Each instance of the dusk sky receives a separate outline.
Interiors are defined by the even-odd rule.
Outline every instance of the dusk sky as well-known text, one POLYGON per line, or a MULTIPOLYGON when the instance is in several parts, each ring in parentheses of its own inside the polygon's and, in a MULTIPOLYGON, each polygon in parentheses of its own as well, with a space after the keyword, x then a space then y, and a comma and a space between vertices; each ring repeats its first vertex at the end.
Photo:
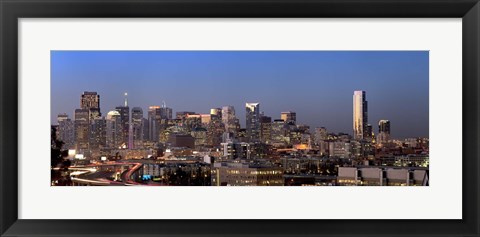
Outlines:
POLYGON ((392 138, 428 137, 429 129, 429 51, 51 51, 51 124, 57 124, 56 118, 59 113, 66 113, 73 119, 73 111, 80 106, 80 96, 83 91, 97 91, 100 95, 102 116, 122 104, 124 100, 123 93, 128 92, 129 107, 141 107, 146 118, 149 105, 161 105, 164 100, 168 107, 173 108, 173 115, 179 111, 191 111, 199 113, 209 113, 211 108, 233 105, 242 127, 245 127, 245 102, 259 102, 261 111, 274 119, 279 119, 281 111, 295 111, 297 115, 297 123, 310 125, 312 129, 316 127, 326 127, 328 131, 352 133, 353 94, 354 90, 365 90, 367 99, 369 122, 377 133, 379 119, 388 119, 391 123, 392 138))

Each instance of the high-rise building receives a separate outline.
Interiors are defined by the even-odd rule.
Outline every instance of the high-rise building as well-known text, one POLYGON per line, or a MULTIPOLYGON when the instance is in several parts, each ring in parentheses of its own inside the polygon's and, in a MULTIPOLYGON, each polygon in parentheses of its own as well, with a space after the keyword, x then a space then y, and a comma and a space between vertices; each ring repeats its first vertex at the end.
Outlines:
POLYGON ((258 103, 246 103, 246 126, 247 138, 251 141, 259 141, 260 139, 260 104, 258 103))
POLYGON ((172 119, 173 113, 173 112, 172 108, 166 107, 161 107, 160 110, 160 115, 161 119, 172 119))
POLYGON ((390 121, 388 120, 380 120, 379 123, 379 133, 383 132, 389 134, 390 134, 390 121))
POLYGON ((328 136, 328 132, 326 128, 324 127, 318 127, 316 128, 315 129, 315 143, 318 144, 322 141, 323 141, 327 140, 328 136))
POLYGON ((388 120, 380 120, 378 126, 379 131, 378 129, 377 143, 381 144, 384 143, 388 142, 390 139, 390 121, 388 120))
POLYGON ((90 121, 90 144, 89 148, 92 150, 96 149, 100 149, 106 147, 106 121, 104 117, 99 117, 90 121))
POLYGON ((264 143, 269 143, 271 138, 272 121, 271 117, 265 116, 261 116, 260 121, 260 140, 264 143))
POLYGON ((64 142, 62 149, 74 149, 75 147, 75 140, 74 123, 68 116, 68 115, 64 113, 65 114, 59 114, 57 118, 58 123, 58 127, 59 139, 64 142))
POLYGON ((122 132, 122 138, 123 144, 125 144, 128 148, 129 140, 129 134, 130 114, 129 116, 130 111, 128 106, 118 106, 114 109, 120 114, 121 118, 121 125, 123 129, 122 132))
POLYGON ((281 119, 286 123, 291 123, 296 124, 296 112, 288 111, 286 112, 281 112, 281 119))
POLYGON ((138 107, 134 107, 133 109, 132 107, 132 134, 133 144, 134 148, 138 148, 142 147, 144 135, 143 134, 144 131, 143 126, 143 112, 142 108, 138 107))
POLYGON ((75 119, 74 123, 75 129, 74 128, 75 133, 76 151, 80 151, 88 149, 89 139, 89 110, 87 109, 76 109, 74 113, 75 115, 75 119))
POLYGON ((238 131, 239 127, 239 121, 236 117, 235 112, 235 110, 233 106, 224 106, 222 109, 221 116, 222 114, 222 121, 225 127, 225 132, 234 134, 238 131))
POLYGON ((92 120, 101 116, 100 107, 100 95, 97 94, 97 92, 91 92, 85 91, 81 96, 80 103, 80 107, 81 109, 85 109, 89 111, 89 116, 92 120))
POLYGON ((149 127, 148 136, 148 140, 155 142, 158 142, 159 138, 160 126, 161 119, 160 106, 149 106, 148 115, 148 129, 149 127))
POLYGON ((149 141, 149 120, 145 118, 142 118, 142 125, 143 133, 142 131, 143 136, 142 140, 145 141, 149 141))
POLYGON ((225 131, 225 127, 222 121, 222 109, 220 108, 215 108, 210 110, 210 121, 207 126, 207 139, 206 144, 211 147, 215 147, 219 146, 222 141, 222 135, 225 131))
POLYGON ((106 143, 109 148, 116 148, 114 149, 120 148, 123 144, 124 146, 123 127, 122 122, 121 115, 118 111, 114 110, 116 111, 111 111, 107 114, 106 121, 106 143))
POLYGON ((114 110, 118 111, 121 117, 121 125, 123 129, 122 132, 122 140, 124 145, 125 143, 125 146, 129 147, 130 135, 130 110, 128 104, 127 96, 128 94, 126 93, 124 94, 125 98, 124 105, 122 106, 117 106, 114 110))
POLYGON ((281 119, 276 119, 272 122, 271 135, 271 141, 272 143, 283 144, 289 143, 289 138, 287 135, 287 131, 288 131, 286 123, 281 119))
POLYGON ((360 140, 364 139, 369 138, 367 124, 368 126, 368 103, 366 99, 366 92, 364 91, 354 91, 353 100, 353 131, 354 139, 360 140))

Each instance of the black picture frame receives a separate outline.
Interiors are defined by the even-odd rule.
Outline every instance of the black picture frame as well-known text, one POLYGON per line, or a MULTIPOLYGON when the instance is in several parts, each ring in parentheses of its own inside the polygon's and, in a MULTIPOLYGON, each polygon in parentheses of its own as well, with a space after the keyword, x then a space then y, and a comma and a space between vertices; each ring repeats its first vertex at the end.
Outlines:
POLYGON ((479 107, 480 6, 477 0, 301 0, 120 0, 116 1, 100 0, 0 0, 1 30, 0 129, 0 212, 0 236, 192 236, 352 236, 479 236, 480 224, 479 217, 479 139, 479 107), (463 174, 462 178, 463 198, 463 220, 34 220, 18 219, 18 189, 17 185, 18 169, 17 159, 18 153, 18 18, 73 18, 75 17, 115 18, 132 17, 276 17, 286 18, 299 17, 303 18, 330 17, 369 17, 462 18, 463 68, 462 88, 463 92, 463 136, 463 174))

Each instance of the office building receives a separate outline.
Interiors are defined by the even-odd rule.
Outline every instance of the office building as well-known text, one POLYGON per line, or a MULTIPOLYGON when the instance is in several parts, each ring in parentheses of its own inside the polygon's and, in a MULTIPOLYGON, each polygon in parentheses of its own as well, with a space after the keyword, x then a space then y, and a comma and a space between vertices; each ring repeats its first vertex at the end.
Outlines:
POLYGON ((105 118, 101 117, 97 117, 90 121, 90 149, 94 150, 97 149, 105 148, 106 146, 106 122, 105 118))
POLYGON ((427 168, 419 167, 382 167, 362 166, 357 167, 338 167, 337 185, 344 186, 429 186, 429 173, 427 168))
POLYGON ((367 124, 368 126, 368 103, 366 100, 366 91, 354 91, 353 100, 353 131, 354 139, 359 140, 365 139, 369 138, 367 124))
POLYGON ((388 142, 390 139, 390 121, 388 120, 380 120, 378 126, 378 130, 379 128, 377 139, 377 143, 382 144, 388 142))
POLYGON ((124 94, 125 98, 124 105, 122 106, 118 106, 114 109, 119 113, 121 118, 122 134, 122 143, 127 147, 129 147, 130 133, 130 110, 128 105, 127 94, 127 93, 124 94))
POLYGON ((296 112, 288 111, 286 112, 281 112, 281 119, 286 123, 296 124, 296 112))
POLYGON ((352 151, 351 143, 343 141, 331 141, 333 142, 329 142, 329 153, 330 157, 341 158, 350 158, 352 151))
POLYGON ((75 147, 75 137, 74 122, 69 118, 67 114, 63 113, 65 114, 60 114, 57 116, 58 128, 58 139, 64 142, 64 144, 61 149, 74 149, 75 147))
POLYGON ((89 111, 89 118, 93 120, 95 118, 97 118, 101 116, 100 107, 100 95, 97 94, 97 92, 90 92, 86 91, 81 95, 80 102, 80 109, 84 109, 89 111))
POLYGON ((160 115, 162 119, 172 119, 173 109, 171 108, 165 107, 161 107, 160 110, 160 115))
POLYGON ((290 139, 287 133, 288 131, 286 123, 281 119, 276 119, 272 122, 271 135, 271 143, 282 144, 284 145, 290 142, 290 139))
POLYGON ((74 123, 75 129, 74 128, 75 133, 76 149, 78 151, 80 151, 88 149, 89 139, 89 116, 90 114, 88 109, 76 109, 74 113, 75 115, 75 119, 74 123))
POLYGON ((107 114, 106 121, 106 143, 107 147, 116 149, 119 148, 126 148, 126 145, 124 143, 123 131, 123 127, 121 115, 118 111, 114 110, 116 111, 111 111, 107 114))
POLYGON ((233 106, 224 106, 222 109, 221 116, 222 114, 222 121, 225 127, 225 132, 236 134, 239 128, 239 121, 236 117, 235 112, 235 110, 233 106))
POLYGON ((251 157, 251 148, 249 143, 243 142, 234 142, 231 141, 222 143, 221 142, 223 155, 224 158, 233 159, 250 159, 251 157))
POLYGON ((161 117, 160 106, 149 106, 148 115, 148 140, 153 142, 157 142, 159 141, 160 129, 161 117))
POLYGON ((139 107, 136 107, 132 108, 132 131, 133 147, 136 148, 141 148, 143 145, 144 133, 143 135, 144 130, 143 125, 144 127, 143 109, 139 107))
POLYGON ((282 168, 269 166, 265 165, 259 165, 243 163, 225 162, 215 163, 211 171, 212 186, 283 186, 284 184, 283 172, 282 168))
POLYGON ((259 141, 260 139, 260 104, 258 103, 246 103, 246 126, 247 138, 248 138, 250 142, 259 141))
POLYGON ((267 116, 261 116, 260 121, 260 138, 261 142, 265 143, 269 143, 271 139, 272 122, 272 118, 267 116))

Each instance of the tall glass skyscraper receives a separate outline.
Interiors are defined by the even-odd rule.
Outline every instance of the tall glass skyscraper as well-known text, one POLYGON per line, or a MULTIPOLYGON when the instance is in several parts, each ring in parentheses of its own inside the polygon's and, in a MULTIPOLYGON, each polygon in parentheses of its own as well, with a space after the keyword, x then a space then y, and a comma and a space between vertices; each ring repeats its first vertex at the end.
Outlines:
POLYGON ((123 139, 123 143, 129 148, 131 148, 130 145, 130 110, 128 104, 127 95, 129 94, 125 93, 124 95, 125 97, 124 106, 118 106, 114 109, 120 114, 121 118, 121 123, 123 128, 122 135, 123 139))
POLYGON ((160 106, 149 106, 148 113, 148 129, 149 127, 148 134, 148 138, 150 141, 157 142, 159 139, 160 121, 161 119, 160 106))
POLYGON ((247 138, 251 141, 259 141, 260 139, 260 104, 258 103, 246 103, 246 128, 247 138))
POLYGON ((144 132, 143 125, 143 112, 142 108, 138 107, 134 107, 133 109, 132 107, 132 128, 133 144, 134 148, 137 148, 142 147, 144 135, 143 132, 144 132))
POLYGON ((89 139, 89 110, 87 109, 76 109, 74 113, 74 119, 75 119, 74 123, 75 129, 74 128, 75 134, 76 147, 77 151, 82 151, 88 149, 89 139))
POLYGON ((128 147, 129 143, 129 131, 130 117, 129 113, 130 111, 128 106, 118 106, 114 109, 120 114, 121 118, 121 126, 123 127, 122 134, 123 139, 122 139, 124 144, 128 147))
POLYGON ((118 111, 111 111, 107 114, 106 121, 106 143, 109 148, 113 148, 117 149, 118 148, 124 143, 123 136, 123 129, 121 115, 118 111))
POLYGON ((379 132, 377 140, 378 143, 380 144, 388 142, 390 139, 390 121, 388 120, 380 120, 378 126, 379 132))
POLYGON ((354 139, 361 140, 369 137, 367 125, 368 127, 368 105, 367 107, 368 102, 366 100, 366 92, 364 91, 354 91, 353 98, 353 131, 354 139))

